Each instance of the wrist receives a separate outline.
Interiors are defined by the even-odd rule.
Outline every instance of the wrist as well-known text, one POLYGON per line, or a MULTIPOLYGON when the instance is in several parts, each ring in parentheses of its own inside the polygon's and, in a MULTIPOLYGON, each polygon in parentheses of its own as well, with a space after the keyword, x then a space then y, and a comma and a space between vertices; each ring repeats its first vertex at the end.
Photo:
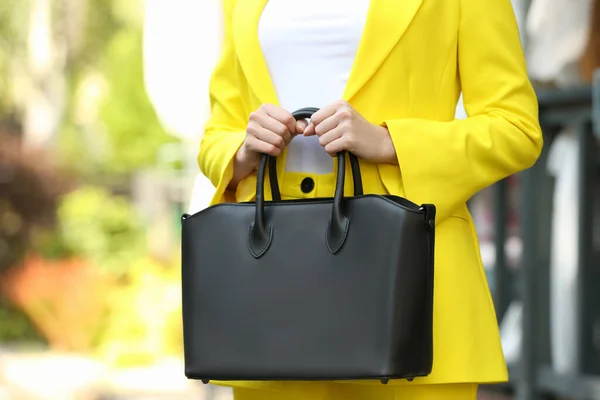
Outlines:
POLYGON ((398 164, 397 156, 393 141, 391 137, 390 133, 387 127, 381 126, 377 126, 383 139, 381 148, 382 152, 381 157, 382 163, 394 164, 398 164))
POLYGON ((260 157, 259 159, 258 155, 248 150, 244 142, 235 155, 234 162, 237 168, 241 170, 248 171, 248 175, 249 174, 258 168, 260 157))
POLYGON ((249 152, 243 143, 236 153, 233 160, 233 176, 231 181, 229 185, 229 190, 236 190, 238 183, 248 177, 254 171, 258 168, 259 161, 259 157, 253 157, 254 155, 249 152))

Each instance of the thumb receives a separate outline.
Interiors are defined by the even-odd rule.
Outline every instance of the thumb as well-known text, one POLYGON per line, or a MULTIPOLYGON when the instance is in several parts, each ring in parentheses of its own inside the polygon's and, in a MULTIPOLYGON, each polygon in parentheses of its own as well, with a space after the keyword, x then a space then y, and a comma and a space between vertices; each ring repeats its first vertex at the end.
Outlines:
POLYGON ((308 124, 303 132, 304 136, 312 136, 316 134, 315 129, 315 125, 311 122, 312 123, 308 124))
POLYGON ((294 134, 296 135, 299 134, 303 134, 308 125, 308 122, 305 120, 298 120, 296 123, 296 129, 294 134))

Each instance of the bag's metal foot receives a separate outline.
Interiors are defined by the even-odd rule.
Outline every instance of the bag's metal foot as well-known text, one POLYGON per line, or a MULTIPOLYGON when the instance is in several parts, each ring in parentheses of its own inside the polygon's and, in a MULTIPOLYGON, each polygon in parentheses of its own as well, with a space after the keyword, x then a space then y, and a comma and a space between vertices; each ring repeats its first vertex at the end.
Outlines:
POLYGON ((388 384, 389 380, 390 379, 382 379, 380 380, 382 384, 388 384))
POLYGON ((407 378, 407 381, 412 382, 414 379, 414 377, 411 377, 407 378))
POLYGON ((211 381, 208 379, 203 379, 201 380, 203 384, 207 384, 211 381))

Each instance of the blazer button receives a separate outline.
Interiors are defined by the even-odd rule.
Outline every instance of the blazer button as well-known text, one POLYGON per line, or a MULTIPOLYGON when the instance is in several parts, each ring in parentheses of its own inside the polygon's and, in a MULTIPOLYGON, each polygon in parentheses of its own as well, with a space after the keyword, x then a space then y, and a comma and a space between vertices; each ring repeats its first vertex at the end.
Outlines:
POLYGON ((309 177, 303 179, 300 185, 301 189, 303 193, 309 193, 314 189, 315 183, 313 179, 309 177))

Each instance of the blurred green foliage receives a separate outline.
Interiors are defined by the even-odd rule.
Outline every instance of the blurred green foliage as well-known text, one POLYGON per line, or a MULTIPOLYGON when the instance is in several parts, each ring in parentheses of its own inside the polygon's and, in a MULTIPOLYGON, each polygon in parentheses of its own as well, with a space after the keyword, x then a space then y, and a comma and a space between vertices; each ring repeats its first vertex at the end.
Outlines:
MULTIPOLYGON (((143 0, 50 0, 52 8, 52 34, 58 50, 57 59, 67 86, 65 114, 53 148, 55 159, 86 184, 63 196, 58 207, 58 225, 53 231, 35 230, 32 237, 33 251, 45 258, 59 260, 84 259, 114 280, 114 288, 105 295, 108 309, 99 340, 101 352, 117 363, 133 363, 162 354, 181 352, 179 273, 174 265, 162 265, 146 255, 145 230, 136 213, 129 197, 114 194, 118 185, 119 192, 127 193, 131 175, 141 168, 155 167, 158 155, 165 144, 179 142, 164 131, 147 97, 144 86, 142 46, 143 0)), ((28 36, 33 0, 0 0, 0 121, 22 117, 24 98, 16 99, 15 93, 31 84, 43 86, 44 82, 22 83, 28 74, 28 36)), ((25 314, 0 301, 0 341, 11 339, 40 340, 25 314)))
POLYGON ((102 58, 107 44, 117 32, 128 27, 116 12, 115 3, 120 2, 116 0, 86 0, 85 22, 82 28, 81 43, 77 53, 71 58, 71 72, 74 76, 79 71, 83 70, 89 66, 97 65, 98 61, 102 58))
POLYGON ((145 239, 143 227, 132 206, 125 197, 111 194, 107 189, 91 186, 81 186, 63 198, 58 211, 59 222, 57 231, 40 235, 37 253, 48 259, 62 259, 73 257, 89 260, 100 269, 116 277, 124 276, 130 268, 145 252, 145 239))
MULTIPOLYGON (((36 261, 40 272, 46 271, 42 278, 38 273, 28 275, 33 280, 44 279, 44 286, 62 287, 65 272, 78 265, 78 260, 86 260, 79 265, 82 269, 77 279, 78 288, 70 291, 50 291, 52 303, 47 305, 60 311, 63 304, 67 304, 75 293, 86 293, 86 301, 91 305, 95 324, 93 332, 86 323, 90 319, 78 318, 76 313, 36 313, 33 307, 28 310, 33 321, 37 327, 55 326, 57 318, 70 327, 71 338, 87 338, 82 343, 91 343, 96 354, 104 360, 118 367, 150 364, 165 355, 179 355, 182 351, 180 276, 176 261, 164 263, 149 257, 146 252, 144 230, 134 209, 126 197, 114 194, 103 188, 84 185, 64 196, 58 210, 58 228, 53 231, 38 231, 35 235, 35 254, 40 255, 43 260, 58 260, 54 266, 52 262, 36 261), (99 272, 104 283, 100 291, 96 285, 98 280, 91 280, 85 270, 90 267, 99 272), (51 273, 47 268, 66 268, 64 272, 51 273), (104 311, 98 314, 97 305, 101 303, 104 311), (59 260, 75 260, 70 264, 59 260)), ((13 308, 6 308, 0 301, 0 342, 11 339, 44 342, 36 333, 31 322, 25 314, 13 308)), ((35 288, 38 283, 21 279, 20 284, 35 288)), ((32 300, 37 295, 30 290, 19 291, 32 293, 32 300)), ((73 270, 71 275, 80 270, 73 270)))
POLYGON ((109 85, 107 100, 101 105, 100 116, 106 125, 113 149, 108 165, 111 170, 118 172, 130 171, 156 162, 157 151, 163 144, 176 141, 173 137, 167 135, 161 126, 144 90, 142 54, 142 36, 139 32, 124 31, 115 36, 107 50, 105 72, 109 85))
POLYGON ((13 69, 23 67, 19 61, 25 56, 26 50, 26 28, 28 25, 29 0, 2 0, 0 3, 0 119, 2 119, 3 115, 10 114, 14 111, 15 107, 13 95, 11 91, 11 73, 13 69))
MULTIPOLYGON (((155 163, 158 151, 163 144, 179 140, 164 131, 146 95, 143 74, 142 34, 144 10, 142 0, 50 0, 52 8, 52 34, 59 52, 66 51, 63 72, 67 83, 67 108, 57 143, 58 157, 65 165, 87 177, 103 174, 126 175, 155 163)), ((23 111, 22 99, 15 98, 15 93, 27 86, 22 75, 27 75, 28 63, 28 39, 33 1, 29 0, 2 0, 0 4, 0 122, 23 111)), ((59 61, 63 55, 57 54, 59 61)))
POLYGON ((145 91, 143 69, 142 1, 90 0, 80 62, 74 62, 69 72, 72 97, 67 117, 60 136, 59 147, 62 159, 86 176, 102 174, 127 174, 156 163, 157 153, 163 144, 178 141, 163 130, 145 91))
POLYGON ((45 340, 38 334, 28 316, 22 311, 0 297, 0 322, 0 343, 28 342, 31 343, 45 343, 45 340))
POLYGON ((172 265, 160 263, 145 256, 133 263, 128 273, 127 285, 122 285, 111 291, 108 295, 110 310, 98 349, 99 355, 113 365, 124 367, 136 365, 150 364, 165 355, 182 355, 182 337, 180 275, 179 270, 172 265))

